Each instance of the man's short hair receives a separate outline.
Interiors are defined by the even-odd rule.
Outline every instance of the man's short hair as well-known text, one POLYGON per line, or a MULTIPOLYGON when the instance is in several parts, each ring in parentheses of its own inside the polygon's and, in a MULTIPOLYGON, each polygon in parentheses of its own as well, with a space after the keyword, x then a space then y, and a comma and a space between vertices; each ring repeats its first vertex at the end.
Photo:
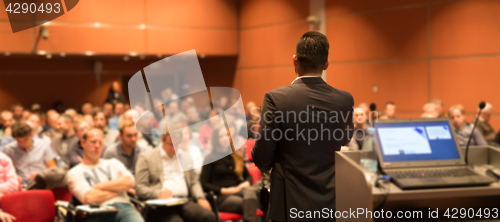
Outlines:
POLYGON ((309 31, 304 34, 299 40, 296 46, 296 53, 299 68, 306 72, 321 73, 324 67, 328 60, 329 47, 329 43, 327 37, 323 34, 319 32, 315 31, 309 31))
POLYGON ((389 101, 385 103, 385 107, 386 109, 388 105, 395 105, 395 103, 391 101, 389 101))
POLYGON ((435 110, 436 109, 435 105, 437 104, 433 103, 426 103, 423 107, 423 109, 424 113, 427 109, 431 109, 431 108, 435 110))
POLYGON ((70 115, 66 114, 61 114, 59 118, 63 118, 66 122, 70 121, 73 122, 73 119, 70 115))
POLYGON ((84 122, 86 121, 82 119, 78 119, 80 120, 75 120, 77 121, 73 122, 73 128, 76 133, 78 130, 79 125, 84 122))
POLYGON ((459 110, 463 116, 465 113, 464 107, 461 105, 455 105, 451 107, 450 108, 448 112, 448 115, 451 116, 451 112, 455 111, 453 110, 459 110))
POLYGON ((30 126, 27 123, 23 122, 16 122, 11 126, 12 132, 12 136, 15 138, 20 138, 25 137, 31 135, 32 130, 30 126))
POLYGON ((433 99, 431 103, 438 105, 444 106, 443 105, 443 104, 442 100, 438 99, 434 99, 434 101, 433 99))
POLYGON ((83 134, 82 138, 85 142, 87 140, 88 136, 89 133, 93 131, 98 131, 102 133, 104 136, 104 133, 101 129, 97 128, 93 127, 95 128, 91 128, 89 129, 83 134))
POLYGON ((123 134, 123 132, 125 128, 130 127, 135 127, 135 126, 134 122, 126 119, 122 119, 124 120, 120 121, 119 126, 119 132, 122 136, 123 134))
POLYGON ((18 103, 19 104, 14 104, 11 108, 12 112, 16 111, 15 110, 15 108, 20 107, 24 107, 22 105, 18 103))

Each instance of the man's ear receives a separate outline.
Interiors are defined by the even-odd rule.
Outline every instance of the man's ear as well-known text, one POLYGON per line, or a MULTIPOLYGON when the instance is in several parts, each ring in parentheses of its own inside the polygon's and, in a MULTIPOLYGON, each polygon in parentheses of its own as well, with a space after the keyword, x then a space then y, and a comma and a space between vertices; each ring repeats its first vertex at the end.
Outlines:
POLYGON ((293 63, 294 67, 298 67, 298 62, 297 57, 294 53, 292 57, 293 59, 293 63))
POLYGON ((329 60, 327 60, 327 61, 323 69, 323 70, 327 70, 327 69, 329 65, 329 60))

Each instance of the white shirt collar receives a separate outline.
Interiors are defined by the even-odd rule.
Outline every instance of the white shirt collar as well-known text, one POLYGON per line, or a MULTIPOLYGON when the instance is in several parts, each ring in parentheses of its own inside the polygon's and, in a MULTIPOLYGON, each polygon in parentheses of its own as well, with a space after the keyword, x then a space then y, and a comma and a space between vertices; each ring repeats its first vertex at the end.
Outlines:
MULTIPOLYGON (((300 76, 298 77, 297 78, 293 80, 291 84, 292 84, 297 80, 302 78, 317 77, 319 76, 300 76)), ((321 78, 320 76, 319 78, 321 78)))

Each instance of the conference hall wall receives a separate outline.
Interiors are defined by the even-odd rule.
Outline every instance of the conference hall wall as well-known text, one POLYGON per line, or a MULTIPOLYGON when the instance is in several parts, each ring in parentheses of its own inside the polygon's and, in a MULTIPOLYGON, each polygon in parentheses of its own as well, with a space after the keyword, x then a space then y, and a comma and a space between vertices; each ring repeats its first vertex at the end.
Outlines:
MULTIPOLYGON (((477 110, 477 106, 480 100, 486 100, 496 107, 491 121, 496 131, 500 128, 500 98, 498 94, 498 84, 500 77, 500 1, 496 0, 355 0, 326 0, 326 33, 330 43, 330 63, 327 80, 332 86, 351 92, 357 104, 364 102, 376 102, 381 109, 385 101, 393 101, 397 104, 398 116, 402 118, 419 117, 426 102, 436 98, 443 100, 446 109, 455 104, 463 104, 467 113, 467 120, 471 121, 477 110)), ((305 31, 310 30, 305 18, 309 15, 308 1, 261 1, 243 0, 240 9, 240 53, 234 86, 241 91, 244 99, 255 101, 261 105, 264 93, 272 88, 288 85, 295 78, 291 58, 296 42, 305 31)))

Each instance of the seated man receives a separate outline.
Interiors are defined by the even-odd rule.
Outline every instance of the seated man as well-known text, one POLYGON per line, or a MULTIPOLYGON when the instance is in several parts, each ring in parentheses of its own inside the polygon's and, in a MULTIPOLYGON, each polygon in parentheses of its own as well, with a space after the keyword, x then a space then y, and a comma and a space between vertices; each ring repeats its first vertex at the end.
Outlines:
POLYGON ((69 148, 67 155, 69 162, 69 164, 70 168, 71 168, 80 163, 82 158, 83 158, 83 148, 81 142, 80 142, 83 138, 84 133, 90 128, 87 122, 83 120, 79 120, 75 122, 73 126, 75 134, 75 137, 79 140, 69 148))
MULTIPOLYGON (((461 105, 455 105, 457 106, 452 106, 449 110, 448 114, 451 119, 457 138, 458 144, 461 146, 466 146, 472 131, 473 126, 466 124, 464 116, 465 111, 461 105)), ((478 145, 487 145, 486 141, 479 131, 475 130, 470 144, 471 146, 478 145)))
MULTIPOLYGON (((104 133, 99 129, 93 128, 84 133, 81 143, 84 151, 82 162, 71 169, 67 175, 67 180, 70 192, 83 204, 89 204, 89 203, 114 206, 119 211, 112 219, 112 221, 127 222, 140 222, 144 221, 140 214, 132 205, 126 192, 134 188, 134 178, 121 162, 115 159, 106 160, 100 158, 103 148, 104 133)), ((110 221, 107 217, 105 221, 110 221)))
POLYGON ((105 115, 102 111, 100 112, 96 112, 93 116, 94 127, 101 129, 104 133, 104 147, 108 147, 117 142, 119 134, 117 130, 110 129, 107 124, 107 120, 105 115))
POLYGON ((7 145, 3 151, 6 155, 10 157, 16 170, 16 174, 26 181, 31 180, 35 177, 37 173, 47 168, 54 167, 56 166, 54 159, 55 156, 52 151, 48 143, 36 137, 32 137, 32 128, 27 123, 19 122, 12 125, 12 135, 16 141, 13 142, 7 145))
MULTIPOLYGON (((60 157, 60 160, 64 162, 63 164, 69 166, 68 151, 71 146, 78 142, 78 138, 75 135, 73 127, 73 119, 69 115, 61 114, 58 119, 57 130, 63 135, 52 139, 51 146, 53 151, 56 155, 60 157)), ((60 164, 62 165, 62 163, 57 163, 60 164)))
POLYGON ((107 148, 103 155, 103 159, 109 159, 114 158, 122 162, 131 173, 134 174, 136 163, 140 153, 145 151, 145 149, 141 147, 137 146, 137 140, 138 132, 135 126, 134 122, 127 120, 123 120, 119 126, 119 142, 116 143, 107 148))
POLYGON ((174 208, 170 211, 158 210, 151 212, 152 216, 161 221, 216 221, 215 215, 211 210, 210 204, 205 198, 202 188, 194 170, 182 172, 181 171, 170 134, 162 134, 161 137, 162 142, 159 147, 141 154, 136 166, 136 174, 137 184, 136 189, 138 197, 142 199, 167 199, 173 197, 190 197, 190 201, 178 208, 174 208))
POLYGON ((13 122, 13 113, 9 111, 4 111, 0 113, 0 117, 2 120, 2 126, 0 126, 0 140, 4 137, 9 136, 10 134, 11 129, 10 128, 13 122))
POLYGON ((367 134, 367 131, 366 114, 365 110, 359 107, 353 110, 354 124, 354 129, 353 140, 348 144, 349 150, 361 150, 363 146, 364 141, 367 134))
POLYGON ((2 197, 2 196, 6 194, 11 193, 18 191, 19 187, 19 182, 17 176, 15 172, 15 169, 10 158, 4 154, 0 152, 0 201, 2 197))
POLYGON ((490 103, 486 103, 485 107, 482 111, 479 117, 479 119, 477 123, 477 130, 482 134, 484 138, 489 144, 497 146, 499 145, 495 142, 496 133, 492 126, 490 125, 489 120, 491 119, 491 115, 493 111, 493 107, 490 103))

